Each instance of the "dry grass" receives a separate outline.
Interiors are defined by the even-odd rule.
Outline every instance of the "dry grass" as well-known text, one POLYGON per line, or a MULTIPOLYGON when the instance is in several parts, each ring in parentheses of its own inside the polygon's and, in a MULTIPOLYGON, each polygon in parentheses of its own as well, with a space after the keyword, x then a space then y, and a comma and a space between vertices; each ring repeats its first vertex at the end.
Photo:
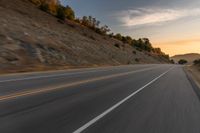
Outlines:
POLYGON ((55 69, 76 68, 83 67, 119 65, 125 64, 148 63, 164 63, 167 61, 162 58, 156 55, 148 56, 144 53, 136 50, 127 44, 123 44, 123 43, 117 40, 100 35, 89 29, 83 26, 81 26, 73 22, 68 21, 64 24, 60 23, 56 18, 49 14, 41 11, 27 0, 1 0, 0 4, 0 64, 0 73, 14 72, 37 71, 50 70, 55 69), (140 61, 135 61, 136 58, 140 59, 140 61), (114 45, 119 44, 119 48, 114 45), (134 50, 137 54, 133 54, 134 50))

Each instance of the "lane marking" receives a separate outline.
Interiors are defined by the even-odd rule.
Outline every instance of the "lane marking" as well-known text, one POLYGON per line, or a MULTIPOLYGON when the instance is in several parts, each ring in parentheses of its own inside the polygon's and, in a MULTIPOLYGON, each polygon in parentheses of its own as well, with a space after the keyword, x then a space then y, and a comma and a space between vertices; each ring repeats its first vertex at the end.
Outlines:
POLYGON ((171 67, 171 68, 157 77, 142 87, 137 90, 138 91, 133 92, 133 93, 122 100, 120 101, 116 104, 105 111, 96 117, 91 120, 87 123, 82 126, 73 132, 74 133, 80 133, 82 132, 89 127, 95 123, 108 114, 112 111, 114 110, 122 104, 128 100, 141 91, 145 88, 147 87, 156 81, 160 78, 164 76, 166 74, 175 67, 171 67))
POLYGON ((91 79, 88 79, 84 80, 71 83, 63 85, 61 85, 54 87, 50 87, 41 89, 27 90, 29 91, 18 92, 14 93, 1 96, 0 97, 0 101, 8 100, 21 97, 26 96, 37 94, 41 93, 48 92, 55 90, 66 88, 74 86, 83 84, 97 81, 108 79, 112 78, 117 77, 123 76, 131 74, 145 71, 150 70, 156 69, 158 67, 153 67, 155 68, 148 68, 140 70, 136 70, 134 71, 121 73, 105 76, 95 78, 91 79))

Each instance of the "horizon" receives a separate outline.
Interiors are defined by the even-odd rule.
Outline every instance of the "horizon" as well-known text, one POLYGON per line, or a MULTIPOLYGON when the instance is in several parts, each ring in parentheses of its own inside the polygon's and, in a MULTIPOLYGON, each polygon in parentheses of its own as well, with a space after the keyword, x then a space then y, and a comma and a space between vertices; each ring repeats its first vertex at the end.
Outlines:
POLYGON ((189 2, 186 0, 178 1, 180 0, 171 0, 167 1, 161 0, 152 0, 148 1, 144 0, 139 1, 133 0, 116 1, 112 0, 108 1, 104 0, 100 1, 96 0, 86 0, 82 1, 74 0, 61 0, 62 4, 71 6, 75 10, 76 16, 80 17, 92 15, 93 16, 100 20, 102 24, 106 24, 111 28, 114 33, 119 33, 130 36, 136 39, 138 38, 147 37, 151 40, 152 44, 156 47, 160 47, 168 55, 173 56, 179 54, 196 53, 200 53, 200 38, 199 40, 200 32, 198 29, 200 29, 200 18, 198 18, 200 15, 200 1, 196 0, 192 0, 189 2))
POLYGON ((109 0, 62 0, 62 4, 59 0, 0 0, 0 51, 0 111, 0 133, 122 133, 200 133, 200 50, 200 30, 200 1, 194 0, 188 3, 187 0, 109 0))

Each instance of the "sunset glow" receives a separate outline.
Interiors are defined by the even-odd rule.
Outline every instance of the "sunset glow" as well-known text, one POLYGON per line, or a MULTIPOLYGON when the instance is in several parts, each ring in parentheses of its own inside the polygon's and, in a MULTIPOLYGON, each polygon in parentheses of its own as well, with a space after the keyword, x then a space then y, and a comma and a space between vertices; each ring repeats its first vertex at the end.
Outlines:
POLYGON ((200 53, 200 40, 196 39, 197 40, 183 40, 168 42, 159 42, 161 43, 156 45, 156 44, 153 46, 159 47, 166 53, 170 54, 170 56, 172 56, 178 54, 193 53, 200 53))
MULTIPOLYGON (((170 0, 166 1, 154 0, 142 0, 138 1, 134 0, 130 1, 130 0, 119 1, 113 0, 100 0, 102 1, 94 0, 86 0, 82 1, 76 0, 67 2, 76 12, 78 16, 89 15, 96 16, 102 23, 106 24, 111 28, 114 33, 121 33, 124 35, 128 35, 132 37, 137 39, 141 37, 148 37, 151 41, 155 47, 160 47, 166 53, 172 56, 178 54, 191 53, 200 53, 200 4, 200 0, 170 0)), ((67 4, 65 0, 61 0, 63 4, 67 4)))

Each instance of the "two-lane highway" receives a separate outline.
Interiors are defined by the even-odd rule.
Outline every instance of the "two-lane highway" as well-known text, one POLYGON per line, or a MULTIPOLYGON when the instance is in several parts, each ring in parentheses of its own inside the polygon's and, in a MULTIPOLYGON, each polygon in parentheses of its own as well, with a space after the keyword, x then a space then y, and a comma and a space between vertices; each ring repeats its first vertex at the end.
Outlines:
POLYGON ((200 133, 200 101, 181 66, 167 65, 137 65, 133 66, 128 66, 110 67, 87 69, 67 71, 60 71, 40 73, 33 73, 16 75, 0 76, 0 133, 78 133, 82 132, 89 133, 173 133, 200 133))

